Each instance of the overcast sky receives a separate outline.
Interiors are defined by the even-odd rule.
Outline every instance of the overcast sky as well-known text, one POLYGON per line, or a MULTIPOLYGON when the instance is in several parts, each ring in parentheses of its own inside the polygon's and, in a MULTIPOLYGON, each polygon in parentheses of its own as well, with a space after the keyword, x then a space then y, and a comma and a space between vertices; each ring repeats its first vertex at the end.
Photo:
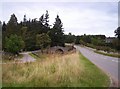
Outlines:
POLYGON ((114 31, 118 26, 118 2, 10 2, 6 1, 8 2, 2 2, 2 11, 0 16, 0 20, 3 21, 8 22, 8 21, 10 18, 11 14, 15 13, 16 16, 18 20, 18 22, 22 21, 23 19, 24 14, 26 14, 28 20, 30 17, 31 19, 36 18, 40 19, 38 18, 43 14, 45 14, 45 12, 47 9, 49 13, 49 17, 50 22, 49 23, 51 26, 54 22, 57 14, 59 15, 63 23, 63 27, 66 34, 67 33, 71 32, 71 33, 76 35, 91 34, 103 34, 107 36, 114 36, 114 31))

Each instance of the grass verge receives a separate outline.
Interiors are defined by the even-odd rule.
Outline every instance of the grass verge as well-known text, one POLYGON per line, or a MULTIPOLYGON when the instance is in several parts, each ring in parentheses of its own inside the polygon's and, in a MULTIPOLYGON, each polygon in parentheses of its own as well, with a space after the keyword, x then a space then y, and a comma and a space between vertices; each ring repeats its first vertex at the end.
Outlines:
POLYGON ((43 62, 38 62, 19 64, 11 64, 3 65, 4 70, 3 71, 2 73, 3 77, 3 87, 107 87, 109 84, 109 78, 99 69, 93 64, 89 61, 83 56, 79 53, 71 53, 73 54, 62 55, 64 56, 56 55, 50 55, 45 58, 46 60, 41 61, 43 62))
POLYGON ((8 63, 20 61, 18 60, 20 59, 24 56, 22 54, 16 55, 18 56, 6 54, 4 55, 2 55, 2 63, 8 63))
POLYGON ((42 61, 44 58, 45 60, 48 55, 47 54, 43 54, 38 52, 39 53, 29 53, 29 56, 30 54, 33 58, 38 59, 35 61, 39 62, 37 61, 42 61))
POLYGON ((83 65, 84 63, 84 71, 82 75, 81 76, 81 80, 80 80, 82 85, 80 86, 84 86, 89 87, 87 86, 91 87, 93 86, 94 87, 108 87, 110 83, 109 77, 101 70, 95 65, 88 60, 88 59, 83 56, 84 55, 79 54, 80 58, 80 61, 83 65))
POLYGON ((41 58, 32 53, 29 53, 29 55, 38 60, 39 59, 41 58))
POLYGON ((105 53, 98 51, 93 51, 96 53, 101 54, 107 56, 115 57, 120 58, 120 54, 113 54, 105 53))

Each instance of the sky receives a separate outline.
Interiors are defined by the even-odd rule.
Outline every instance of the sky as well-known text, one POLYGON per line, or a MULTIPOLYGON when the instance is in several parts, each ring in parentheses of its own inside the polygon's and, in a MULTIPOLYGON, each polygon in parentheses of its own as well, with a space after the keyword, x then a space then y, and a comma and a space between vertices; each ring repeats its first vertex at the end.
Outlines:
POLYGON ((5 21, 7 23, 10 18, 11 14, 15 14, 18 20, 18 22, 23 21, 23 16, 26 14, 28 21, 30 17, 32 19, 36 18, 39 19, 42 14, 45 14, 46 10, 48 10, 49 16, 49 24, 52 25, 55 21, 55 19, 57 15, 58 14, 63 24, 63 29, 65 34, 67 34, 70 32, 73 34, 77 35, 81 35, 85 34, 90 35, 98 35, 102 34, 107 36, 108 37, 112 37, 116 34, 114 34, 114 30, 117 29, 118 25, 118 2, 116 1, 112 2, 108 1, 104 2, 97 1, 85 2, 86 1, 79 2, 75 0, 73 1, 70 0, 69 2, 64 0, 63 2, 57 1, 53 1, 49 2, 45 0, 40 2, 41 1, 26 1, 18 2, 6 0, 5 0, 1 3, 2 9, 0 13, 0 19, 1 21, 5 21))

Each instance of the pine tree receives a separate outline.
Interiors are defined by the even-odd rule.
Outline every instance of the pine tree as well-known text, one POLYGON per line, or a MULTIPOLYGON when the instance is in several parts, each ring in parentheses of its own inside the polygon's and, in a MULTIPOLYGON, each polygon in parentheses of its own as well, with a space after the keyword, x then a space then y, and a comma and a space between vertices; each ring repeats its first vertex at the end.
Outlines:
POLYGON ((3 22, 2 29, 2 31, 6 31, 6 24, 7 23, 3 22))
POLYGON ((19 35, 18 25, 17 20, 17 16, 16 18, 15 14, 12 14, 10 19, 7 24, 6 33, 7 31, 7 36, 11 36, 9 35, 13 34, 19 35))
POLYGON ((7 26, 5 22, 3 22, 2 29, 2 49, 4 49, 5 42, 6 30, 6 26, 7 26))
POLYGON ((46 14, 41 16, 41 19, 40 19, 42 22, 43 26, 42 27, 43 33, 47 33, 50 29, 49 20, 49 15, 47 10, 46 9, 46 14), (43 19, 43 17, 44 17, 44 18, 43 19))
POLYGON ((49 27, 49 19, 48 21, 49 17, 48 10, 46 10, 46 12, 44 20, 44 25, 47 27, 49 27))
POLYGON ((57 17, 55 18, 55 22, 53 27, 49 34, 51 38, 52 42, 51 46, 64 46, 64 34, 62 29, 64 28, 62 28, 63 24, 61 21, 61 20, 57 14, 57 17))
POLYGON ((44 21, 44 13, 39 19, 39 20, 43 25, 44 21))
POLYGON ((17 16, 16 18, 15 14, 12 14, 10 19, 8 23, 8 24, 12 24, 17 25, 17 16))
POLYGON ((26 15, 24 15, 23 22, 27 22, 26 15))
POLYGON ((26 26, 27 18, 26 20, 26 15, 24 15, 23 21, 23 25, 26 26))

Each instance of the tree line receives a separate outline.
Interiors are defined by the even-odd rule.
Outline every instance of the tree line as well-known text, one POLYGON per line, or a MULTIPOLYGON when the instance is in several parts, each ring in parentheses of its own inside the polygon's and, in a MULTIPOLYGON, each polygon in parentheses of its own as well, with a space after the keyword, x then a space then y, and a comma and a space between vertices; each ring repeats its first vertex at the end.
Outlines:
POLYGON ((105 46, 113 48, 117 50, 120 50, 120 27, 117 28, 114 32, 117 38, 111 43, 107 43, 105 42, 106 36, 104 35, 85 35, 87 34, 82 35, 78 35, 76 36, 70 33, 68 34, 64 34, 63 25, 63 24, 58 14, 57 16, 56 16, 54 24, 51 26, 49 23, 49 14, 47 10, 46 9, 46 13, 41 15, 38 21, 37 18, 27 20, 27 18, 25 14, 23 18, 23 19, 24 20, 18 23, 17 16, 16 18, 15 14, 12 14, 8 22, 7 23, 3 22, 3 23, 0 22, 1 27, 2 25, 2 50, 16 54, 17 53, 20 51, 30 51, 40 49, 48 48, 54 46, 65 46, 65 43, 69 43, 80 44, 92 47, 97 46, 100 48, 99 46, 105 46))
POLYGON ((111 41, 112 42, 107 42, 107 38, 110 38, 105 36, 106 35, 85 35, 87 34, 82 35, 78 35, 76 36, 70 33, 67 35, 65 35, 65 43, 72 43, 79 44, 87 46, 100 50, 109 51, 114 51, 112 50, 116 51, 114 50, 119 51, 120 51, 120 27, 118 27, 114 32, 116 37, 109 37, 112 38, 111 41))
POLYGON ((24 51, 31 50, 29 51, 34 50, 41 49, 52 46, 63 46, 65 45, 63 29, 63 24, 58 14, 57 17, 56 15, 55 21, 52 27, 51 26, 49 23, 49 14, 47 10, 46 9, 46 13, 40 16, 39 20, 37 20, 37 18, 27 20, 26 16, 25 14, 22 22, 18 23, 17 18, 15 15, 16 14, 12 14, 8 23, 3 22, 2 27, 2 50, 9 52, 15 53, 15 54, 22 50, 24 51))
POLYGON ((83 45, 92 44, 98 46, 103 46, 105 43, 106 36, 104 35, 85 35, 87 34, 81 35, 76 35, 78 36, 73 35, 70 33, 67 35, 65 35, 65 42, 68 43, 82 44, 83 45))

